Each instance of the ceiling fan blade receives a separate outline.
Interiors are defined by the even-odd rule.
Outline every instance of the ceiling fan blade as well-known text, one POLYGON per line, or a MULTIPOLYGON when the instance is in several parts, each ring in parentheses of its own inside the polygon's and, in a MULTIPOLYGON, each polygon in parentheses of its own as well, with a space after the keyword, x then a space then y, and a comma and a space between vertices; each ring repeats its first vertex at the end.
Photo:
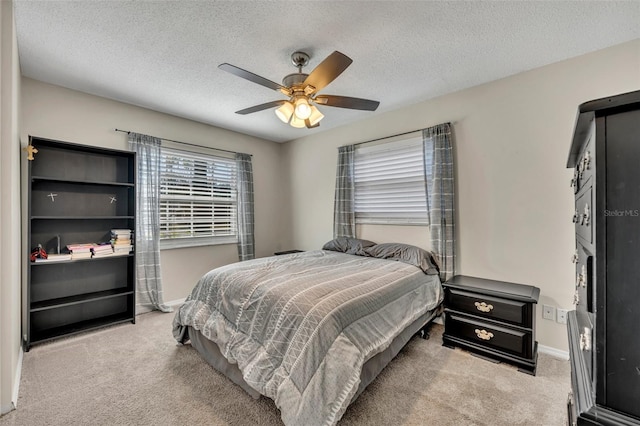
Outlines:
POLYGON ((303 84, 305 87, 310 85, 315 89, 310 94, 315 93, 319 91, 330 83, 336 78, 353 62, 352 59, 337 51, 335 51, 326 58, 308 75, 303 84))
POLYGON ((358 98, 330 95, 319 95, 312 100, 321 105, 344 108, 362 110, 375 111, 381 102, 378 101, 358 98))
POLYGON ((286 94, 290 93, 290 89, 270 80, 235 66, 227 63, 223 63, 218 66, 219 69, 226 71, 237 76, 245 79, 273 90, 280 91, 286 94))
POLYGON ((274 101, 258 105, 241 110, 235 112, 238 114, 244 115, 260 111, 278 106, 280 106, 288 101, 285 100, 277 100, 279 101, 274 101))

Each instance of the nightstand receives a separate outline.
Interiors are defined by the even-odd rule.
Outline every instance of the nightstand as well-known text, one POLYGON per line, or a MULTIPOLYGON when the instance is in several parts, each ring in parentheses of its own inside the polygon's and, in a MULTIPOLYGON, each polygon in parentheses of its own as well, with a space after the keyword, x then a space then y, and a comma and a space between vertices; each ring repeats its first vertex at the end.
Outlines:
POLYGON ((535 311, 540 291, 538 287, 466 276, 458 275, 444 283, 445 293, 444 307, 445 317, 445 330, 443 336, 443 345, 449 347, 459 347, 496 362, 506 362, 518 366, 520 371, 535 375, 537 364, 537 343, 535 339, 535 311))

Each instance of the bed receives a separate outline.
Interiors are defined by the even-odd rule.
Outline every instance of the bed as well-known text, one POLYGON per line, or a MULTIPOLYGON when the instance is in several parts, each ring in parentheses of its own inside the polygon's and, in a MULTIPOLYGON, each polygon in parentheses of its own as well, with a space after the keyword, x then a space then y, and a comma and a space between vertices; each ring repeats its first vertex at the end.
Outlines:
POLYGON ((216 268, 203 276, 175 315, 173 326, 173 335, 179 343, 189 342, 211 365, 256 398, 263 395, 274 400, 286 425, 333 425, 340 419, 348 406, 413 336, 425 327, 439 311, 443 295, 436 262, 430 253, 412 246, 397 244, 377 244, 355 239, 337 239, 329 242, 320 250, 250 260, 216 268))

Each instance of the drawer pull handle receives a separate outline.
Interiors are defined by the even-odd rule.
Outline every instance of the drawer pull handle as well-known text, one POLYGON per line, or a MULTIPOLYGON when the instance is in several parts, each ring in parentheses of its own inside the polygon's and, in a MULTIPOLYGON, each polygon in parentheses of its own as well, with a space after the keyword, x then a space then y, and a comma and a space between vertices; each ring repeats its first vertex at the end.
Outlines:
POLYGON ((474 304, 479 311, 484 312, 489 312, 494 308, 493 305, 485 303, 486 302, 475 302, 474 304))
POLYGON ((577 306, 578 305, 580 304, 580 300, 579 295, 577 290, 574 294, 574 297, 573 304, 577 306))
POLYGON ((590 209, 588 204, 585 204, 584 210, 584 214, 582 216, 581 225, 589 226, 590 216, 590 209))
POLYGON ((574 175, 571 181, 570 187, 577 187, 578 182, 579 178, 579 174, 577 170, 578 169, 574 170, 574 175))
POLYGON ((574 254, 571 259, 574 264, 578 262, 579 258, 578 253, 578 251, 577 248, 574 254))
POLYGON ((475 332, 478 338, 487 341, 494 337, 493 333, 487 331, 483 329, 482 330, 476 329, 475 328, 475 332))
POLYGON ((578 164, 577 163, 578 178, 581 179, 584 171, 584 156, 578 164))
POLYGON ((581 270, 581 275, 580 273, 581 278, 580 283, 584 289, 585 288, 587 287, 587 274, 585 265, 582 265, 581 270))
POLYGON ((589 170, 591 161, 590 151, 586 151, 583 158, 583 170, 589 170))
POLYGON ((591 331, 588 327, 584 327, 584 332, 580 334, 580 340, 579 344, 582 351, 590 351, 591 349, 591 331))
POLYGON ((580 214, 579 216, 578 210, 576 207, 575 213, 574 213, 572 221, 577 224, 579 220, 580 214))

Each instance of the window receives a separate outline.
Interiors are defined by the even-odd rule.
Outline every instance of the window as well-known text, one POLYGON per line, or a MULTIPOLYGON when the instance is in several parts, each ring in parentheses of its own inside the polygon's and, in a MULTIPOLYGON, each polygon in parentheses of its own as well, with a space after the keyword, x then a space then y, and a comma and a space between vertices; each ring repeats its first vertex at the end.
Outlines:
POLYGON ((235 160, 226 158, 182 151, 163 147, 161 153, 160 176, 160 236, 162 248, 169 248, 230 243, 237 242, 236 218, 237 212, 236 169, 235 160))
POLYGON ((427 197, 422 136, 419 132, 411 135, 404 135, 402 139, 375 145, 358 146, 355 151, 354 160, 355 213, 356 223, 385 224, 428 225, 427 197))

